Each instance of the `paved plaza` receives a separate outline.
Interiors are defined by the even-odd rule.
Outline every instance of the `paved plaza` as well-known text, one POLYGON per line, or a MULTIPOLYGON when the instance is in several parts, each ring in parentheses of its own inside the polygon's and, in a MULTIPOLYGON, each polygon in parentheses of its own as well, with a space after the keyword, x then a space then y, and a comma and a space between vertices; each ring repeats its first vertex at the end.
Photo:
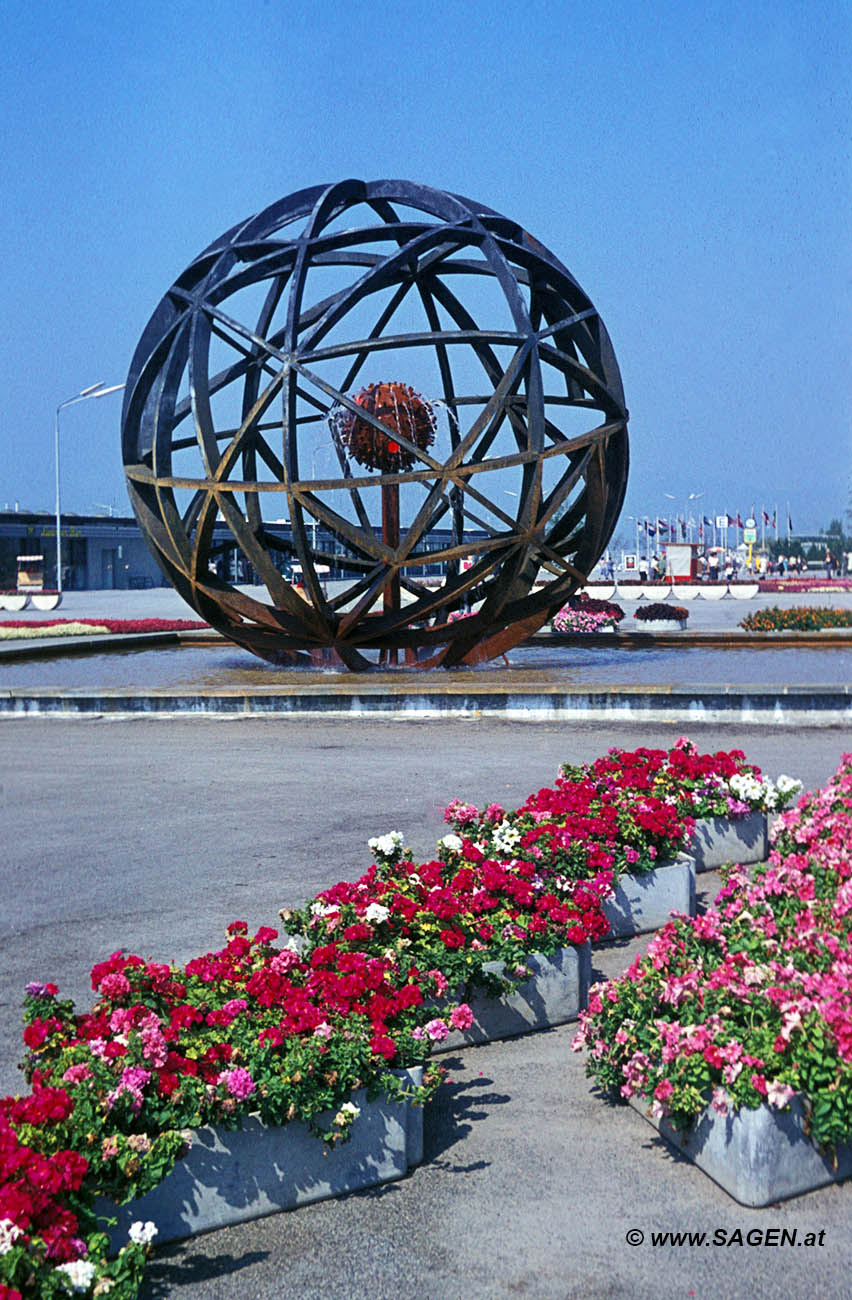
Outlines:
MULTIPOLYGON (((0 622, 13 619, 90 618, 106 617, 127 619, 166 618, 193 619, 196 615, 175 590, 170 587, 120 591, 100 590, 65 592, 59 611, 41 612, 28 607, 23 615, 0 610, 0 622)), ((818 605, 852 609, 852 591, 836 589, 817 590, 801 593, 760 593, 746 600, 729 595, 719 599, 708 599, 702 596, 683 602, 689 611, 688 629, 697 632, 733 631, 747 613, 773 606, 787 608, 802 604, 818 605)), ((621 603, 626 616, 621 628, 627 630, 635 625, 632 615, 639 604, 650 603, 630 598, 621 592, 614 598, 621 603)), ((264 588, 244 588, 260 600, 269 601, 264 588)), ((668 598, 667 603, 677 604, 677 595, 668 598)), ((334 594, 334 587, 342 584, 329 584, 330 594, 334 594)))
MULTIPOLYGON (((85 1002, 90 964, 117 948, 178 961, 219 946, 228 920, 274 925, 278 910, 368 866, 367 837, 394 828, 404 830, 416 854, 429 855, 442 831, 441 809, 452 796, 511 804, 553 779, 560 761, 589 759, 613 746, 669 745, 681 730, 476 720, 396 721, 144 717, 134 720, 0 719, 3 804, 7 820, 2 871, 4 961, 0 978, 0 1091, 16 1091, 21 987, 29 978, 56 979, 63 993, 85 1002)), ((689 1163, 677 1157, 630 1108, 611 1106, 593 1094, 567 1027, 446 1057, 451 1080, 427 1113, 425 1162, 401 1182, 218 1232, 158 1252, 141 1295, 198 1300, 294 1297, 593 1297, 741 1297, 846 1296, 852 1256, 852 1204, 848 1187, 830 1187, 762 1211, 742 1208, 689 1163), (825 1233, 821 1248, 651 1246, 652 1231, 741 1231, 772 1226, 825 1233), (647 1235, 643 1245, 626 1244, 630 1228, 647 1235)), ((850 738, 842 729, 736 728, 692 728, 701 749, 740 747, 773 777, 786 770, 813 787, 830 776, 850 738)), ((596 951, 597 975, 617 974, 647 941, 641 938, 596 951)))

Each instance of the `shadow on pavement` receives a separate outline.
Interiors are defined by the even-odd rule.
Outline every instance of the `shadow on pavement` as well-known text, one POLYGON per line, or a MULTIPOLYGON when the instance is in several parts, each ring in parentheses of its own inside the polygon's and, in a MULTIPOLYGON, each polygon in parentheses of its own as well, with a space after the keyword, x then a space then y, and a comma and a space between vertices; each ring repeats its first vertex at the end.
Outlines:
POLYGON ((213 1255, 197 1250, 190 1254, 186 1253, 186 1243, 175 1243, 158 1251, 156 1257, 149 1263, 138 1300, 162 1300, 166 1297, 174 1295, 179 1287, 231 1275, 237 1276, 242 1269, 249 1268, 268 1258, 269 1251, 252 1251, 239 1256, 228 1253, 213 1255))

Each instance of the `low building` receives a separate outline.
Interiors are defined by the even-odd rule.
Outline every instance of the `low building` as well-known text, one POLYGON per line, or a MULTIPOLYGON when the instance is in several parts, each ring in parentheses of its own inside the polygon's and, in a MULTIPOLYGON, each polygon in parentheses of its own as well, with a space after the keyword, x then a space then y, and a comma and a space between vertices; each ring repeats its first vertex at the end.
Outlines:
MULTIPOLYGON (((146 543, 134 517, 87 516, 63 512, 61 542, 62 590, 125 589, 170 586, 146 543)), ((45 589, 56 589, 56 517, 42 512, 0 511, 0 589, 15 590, 18 578, 18 556, 42 557, 42 579, 45 589)), ((221 523, 214 528, 212 551, 218 575, 237 583, 251 583, 256 579, 246 559, 239 553, 226 527, 221 523)), ((311 536, 318 563, 328 566, 328 579, 352 578, 353 569, 344 570, 342 562, 345 551, 343 544, 319 524, 311 536)), ((297 560, 289 522, 265 524, 265 541, 282 572, 287 574, 297 560)), ((452 545, 449 529, 435 529, 425 539, 424 550, 435 551, 452 545)), ((440 575, 444 565, 425 563, 414 570, 413 576, 440 575)), ((470 537, 484 537, 479 531, 470 537)))

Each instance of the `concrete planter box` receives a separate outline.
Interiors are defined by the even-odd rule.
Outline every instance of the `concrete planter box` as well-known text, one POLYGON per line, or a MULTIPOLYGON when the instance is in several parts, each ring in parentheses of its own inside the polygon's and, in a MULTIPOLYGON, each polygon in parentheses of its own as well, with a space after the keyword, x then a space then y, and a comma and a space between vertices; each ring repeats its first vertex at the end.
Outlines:
POLYGON ((672 632, 678 630, 684 630, 687 626, 687 620, 683 619, 651 619, 649 620, 636 620, 636 630, 654 633, 661 633, 672 632))
POLYGON ((19 612, 25 609, 28 603, 30 598, 28 593, 5 593, 0 596, 0 609, 12 612, 19 612))
MULTIPOLYGON (((324 1144, 299 1121, 271 1128, 255 1116, 248 1116, 237 1130, 206 1126, 193 1131, 190 1151, 155 1189, 121 1207, 102 1198, 95 1208, 100 1215, 117 1218, 118 1226, 110 1231, 111 1247, 116 1250, 126 1242, 129 1227, 135 1220, 152 1220, 158 1228, 157 1244, 167 1242, 401 1178, 423 1158, 423 1109, 406 1102, 382 1098, 367 1103, 364 1089, 352 1097, 362 1111, 353 1123, 350 1141, 326 1153, 324 1144)), ((400 1072, 415 1085, 422 1083, 422 1066, 400 1072)))
MULTIPOLYGON (((525 962, 534 974, 511 991, 499 997, 491 997, 483 990, 477 991, 467 1000, 476 1019, 468 1031, 452 1031, 447 1039, 433 1048, 433 1052, 443 1052, 477 1044, 482 1044, 562 1024, 576 1019, 579 1013, 587 1004, 591 970, 591 945, 587 943, 579 947, 565 947, 548 956, 532 953, 525 962)), ((502 976, 505 967, 499 961, 486 964, 486 970, 502 976)))
POLYGON ((769 851, 767 817, 763 812, 753 812, 737 820, 723 817, 702 818, 696 821, 694 833, 683 851, 694 859, 697 872, 713 870, 727 863, 749 864, 765 861, 769 851))
POLYGON ((603 902, 603 911, 610 923, 612 933, 606 938, 621 937, 656 930, 667 922, 671 911, 694 915, 696 900, 695 864, 690 857, 680 857, 676 861, 664 864, 655 870, 641 875, 625 875, 616 883, 613 898, 603 902))
POLYGON ((822 1154, 804 1133, 802 1105, 795 1097, 787 1110, 777 1111, 764 1104, 754 1111, 743 1109, 725 1118, 708 1107, 689 1131, 676 1130, 667 1120, 656 1120, 647 1113, 647 1102, 631 1099, 630 1104, 676 1149, 691 1160, 736 1200, 749 1207, 763 1207, 831 1183, 838 1182, 852 1175, 852 1143, 838 1147, 836 1171, 829 1155, 822 1154))

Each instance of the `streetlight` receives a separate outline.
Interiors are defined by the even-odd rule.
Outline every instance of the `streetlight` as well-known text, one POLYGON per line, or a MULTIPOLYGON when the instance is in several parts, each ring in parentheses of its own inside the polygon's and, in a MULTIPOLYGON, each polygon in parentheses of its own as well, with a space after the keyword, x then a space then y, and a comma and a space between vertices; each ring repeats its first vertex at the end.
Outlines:
POLYGON ((55 425, 55 502, 56 524, 56 582, 58 593, 62 594, 61 539, 60 476, 60 426, 59 419, 61 410, 67 406, 92 398, 102 397, 125 388, 124 384, 105 386, 104 381, 89 386, 76 395, 60 403, 56 408, 55 425))

